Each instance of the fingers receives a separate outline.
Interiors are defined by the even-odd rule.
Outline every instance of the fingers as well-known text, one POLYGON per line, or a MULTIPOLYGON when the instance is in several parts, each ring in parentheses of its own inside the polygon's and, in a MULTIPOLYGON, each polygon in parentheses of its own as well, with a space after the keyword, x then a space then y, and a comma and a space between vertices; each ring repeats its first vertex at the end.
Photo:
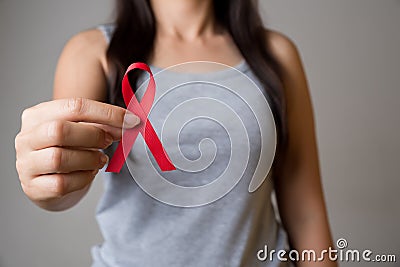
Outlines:
POLYGON ((66 121, 50 121, 38 126, 27 132, 20 133, 18 137, 18 142, 22 144, 20 149, 27 150, 38 150, 54 146, 88 148, 103 149, 109 146, 115 140, 112 135, 98 127, 84 123, 78 123, 66 121))
MULTIPOLYGON (((132 128, 141 122, 139 118, 125 109, 111 105, 87 99, 77 98, 71 99, 63 99, 46 102, 27 109, 23 112, 21 130, 15 139, 16 159, 16 166, 21 183, 25 193, 30 199, 49 204, 54 208, 57 203, 74 201, 81 198, 83 192, 88 188, 98 170, 108 162, 108 157, 97 149, 107 148, 112 142, 121 139, 122 128, 132 128), (46 202, 55 198, 60 200, 46 202)), ((47 204, 42 205, 48 207, 47 204)))
POLYGON ((78 121, 98 123, 120 128, 124 127, 127 128, 132 128, 140 123, 139 117, 120 107, 84 98, 71 98, 69 99, 60 99, 47 102, 41 103, 31 108, 25 110, 22 115, 22 127, 21 131, 32 128, 47 121, 61 120, 78 122, 78 121))
POLYGON ((32 200, 37 201, 48 201, 48 200, 60 198, 68 194, 76 191, 81 190, 88 186, 93 180, 98 171, 79 171, 66 174, 54 174, 42 175, 36 178, 27 181, 21 182, 22 187, 24 191, 32 200))
POLYGON ((99 151, 87 150, 79 150, 57 147, 52 147, 30 152, 29 156, 24 159, 22 159, 18 162, 17 167, 22 174, 27 174, 31 177, 33 177, 44 174, 57 173, 65 173, 77 171, 96 170, 102 168, 108 162, 108 157, 103 153, 99 151))

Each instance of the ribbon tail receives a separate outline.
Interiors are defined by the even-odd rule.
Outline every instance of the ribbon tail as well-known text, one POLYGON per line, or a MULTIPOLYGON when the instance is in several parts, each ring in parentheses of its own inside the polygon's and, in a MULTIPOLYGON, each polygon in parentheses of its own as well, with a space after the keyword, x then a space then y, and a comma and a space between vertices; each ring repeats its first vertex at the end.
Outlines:
POLYGON ((125 131, 121 140, 118 144, 117 148, 108 165, 106 169, 106 172, 110 172, 119 173, 122 168, 123 164, 124 164, 129 153, 138 135, 139 131, 139 129, 135 128, 133 129, 127 130, 125 131))
POLYGON ((145 141, 149 149, 159 166, 162 171, 169 171, 176 170, 176 169, 169 157, 156 133, 149 120, 147 118, 145 125, 144 131, 142 133, 145 141))

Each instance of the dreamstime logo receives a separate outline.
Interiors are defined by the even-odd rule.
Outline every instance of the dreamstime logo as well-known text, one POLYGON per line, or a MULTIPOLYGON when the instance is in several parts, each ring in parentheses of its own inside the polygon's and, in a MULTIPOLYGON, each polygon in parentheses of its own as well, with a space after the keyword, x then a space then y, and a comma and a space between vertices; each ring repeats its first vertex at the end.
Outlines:
POLYGON ((300 251, 296 250, 275 250, 273 249, 269 250, 267 245, 262 249, 257 252, 257 259, 261 261, 273 261, 276 259, 282 262, 290 261, 295 262, 321 262, 326 260, 329 261, 352 262, 378 262, 382 263, 389 262, 396 262, 396 255, 392 254, 374 254, 370 249, 361 250, 348 248, 348 242, 345 238, 341 238, 336 241, 336 249, 331 247, 322 250, 318 252, 312 249, 308 249, 300 251))
MULTIPOLYGON (((212 62, 191 62, 174 66, 154 74, 157 86, 154 102, 149 114, 149 119, 156 130, 176 170, 171 172, 161 172, 148 150, 143 138, 139 136, 127 159, 127 165, 130 173, 138 185, 150 196, 166 204, 182 207, 195 207, 205 205, 220 199, 231 191, 243 177, 249 178, 247 190, 251 193, 257 190, 269 175, 276 149, 276 132, 274 119, 265 94, 250 77, 243 73, 244 63, 235 68, 212 62), (216 70, 208 73, 199 73, 199 70, 216 70)), ((136 94, 139 99, 143 96, 148 82, 144 82, 138 89, 136 94)))

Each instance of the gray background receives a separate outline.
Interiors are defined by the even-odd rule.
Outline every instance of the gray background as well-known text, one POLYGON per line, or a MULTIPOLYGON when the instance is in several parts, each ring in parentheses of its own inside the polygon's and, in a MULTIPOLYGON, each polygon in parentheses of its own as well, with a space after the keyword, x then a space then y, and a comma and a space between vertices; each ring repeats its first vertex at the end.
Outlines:
MULTIPOLYGON (((377 253, 390 253, 399 256, 400 238, 399 178, 400 126, 399 122, 400 78, 400 0, 336 0, 332 1, 310 0, 297 1, 281 0, 262 1, 261 10, 268 26, 286 33, 295 41, 302 55, 310 86, 316 119, 323 180, 331 224, 335 239, 342 237, 346 238, 351 248, 370 249, 377 253)), ((89 194, 77 207, 62 213, 51 213, 41 210, 30 203, 21 191, 15 169, 14 137, 20 127, 20 114, 24 108, 51 98, 53 73, 58 56, 64 44, 73 34, 97 24, 109 21, 112 11, 112 0, 67 1, 53 0, 18 1, 0 0, 0 133, 2 140, 0 144, 0 267, 41 266, 90 266, 90 246, 102 241, 94 217, 95 207, 101 193, 101 179, 97 179, 89 194)), ((400 266, 400 263, 372 264, 342 263, 342 266, 400 266)))

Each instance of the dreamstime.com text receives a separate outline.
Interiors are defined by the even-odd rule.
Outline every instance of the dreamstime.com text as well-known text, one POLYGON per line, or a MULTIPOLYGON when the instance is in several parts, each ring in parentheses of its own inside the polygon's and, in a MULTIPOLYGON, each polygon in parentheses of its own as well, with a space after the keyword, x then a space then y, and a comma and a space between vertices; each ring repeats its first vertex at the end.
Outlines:
POLYGON ((284 262, 288 261, 297 262, 321 262, 326 260, 342 262, 374 262, 385 263, 396 262, 396 255, 392 254, 374 254, 374 252, 368 249, 363 250, 353 249, 348 249, 348 243, 346 239, 341 238, 336 241, 336 249, 330 247, 319 252, 311 249, 299 251, 295 250, 268 250, 268 246, 266 245, 256 253, 259 261, 274 261, 276 260, 284 262))

